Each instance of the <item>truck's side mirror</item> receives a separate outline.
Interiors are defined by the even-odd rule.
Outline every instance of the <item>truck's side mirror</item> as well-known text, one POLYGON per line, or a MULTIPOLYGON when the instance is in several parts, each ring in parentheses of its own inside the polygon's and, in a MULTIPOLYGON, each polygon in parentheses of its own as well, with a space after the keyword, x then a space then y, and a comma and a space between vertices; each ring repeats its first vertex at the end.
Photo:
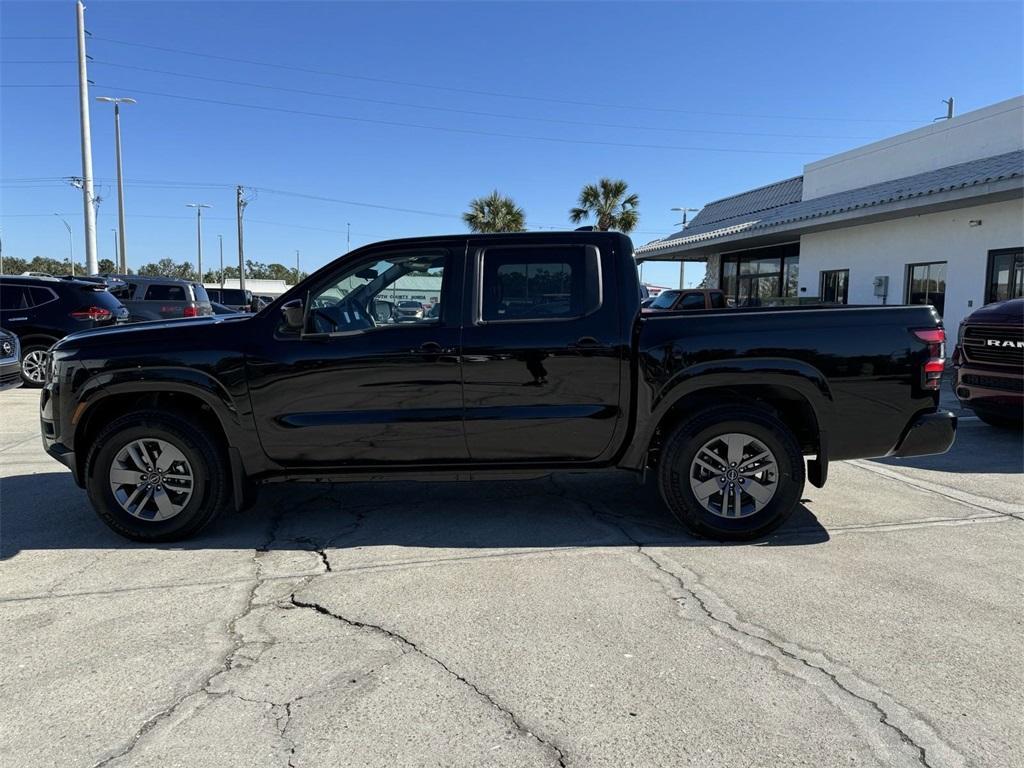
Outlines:
POLYGON ((281 310, 285 327, 290 330, 301 331, 304 325, 304 304, 302 299, 294 299, 282 305, 281 310))

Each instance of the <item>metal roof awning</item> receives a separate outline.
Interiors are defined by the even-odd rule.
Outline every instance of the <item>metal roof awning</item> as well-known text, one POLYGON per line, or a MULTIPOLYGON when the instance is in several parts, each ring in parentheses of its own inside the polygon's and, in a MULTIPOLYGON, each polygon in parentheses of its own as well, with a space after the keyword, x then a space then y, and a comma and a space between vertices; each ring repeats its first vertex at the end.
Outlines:
MULTIPOLYGON (((792 241, 801 234, 947 210, 964 206, 1017 198, 1024 195, 1024 151, 1016 151, 807 200, 794 201, 733 215, 700 227, 695 226, 637 248, 635 254, 637 260, 689 260, 715 253, 792 241)), ((736 197, 769 190, 778 199, 780 190, 771 188, 788 185, 782 192, 794 193, 795 180, 786 180, 736 197)), ((757 195, 754 202, 763 204, 765 195, 757 195)), ((704 211, 693 222, 698 226, 704 211)), ((707 206, 720 206, 724 200, 707 206)))

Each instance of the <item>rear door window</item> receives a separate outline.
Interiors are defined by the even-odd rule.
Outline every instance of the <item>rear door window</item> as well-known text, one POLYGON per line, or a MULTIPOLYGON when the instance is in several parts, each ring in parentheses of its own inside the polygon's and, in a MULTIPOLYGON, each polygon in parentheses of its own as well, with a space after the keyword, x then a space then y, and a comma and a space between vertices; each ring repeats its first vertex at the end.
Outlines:
POLYGON ((716 292, 711 294, 710 298, 711 300, 711 307, 714 309, 726 308, 727 306, 724 293, 716 292))
POLYGON ((601 302, 599 252, 594 246, 540 246, 487 248, 483 253, 481 261, 482 273, 480 317, 484 322, 577 318, 597 309, 601 302))
POLYGON ((17 285, 2 285, 0 288, 0 308, 7 310, 26 309, 32 307, 32 300, 29 288, 17 285))
POLYGON ((200 302, 209 302, 210 298, 204 286, 197 284, 192 284, 192 288, 195 296, 195 301, 200 302))
POLYGON ((188 299, 184 286, 172 284, 152 284, 147 287, 144 300, 155 301, 187 301, 188 299))

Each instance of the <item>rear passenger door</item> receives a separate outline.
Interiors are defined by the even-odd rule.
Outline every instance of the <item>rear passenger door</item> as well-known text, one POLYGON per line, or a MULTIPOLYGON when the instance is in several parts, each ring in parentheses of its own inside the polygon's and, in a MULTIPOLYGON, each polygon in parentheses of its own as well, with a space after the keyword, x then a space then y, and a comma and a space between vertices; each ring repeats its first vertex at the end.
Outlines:
POLYGON ((603 254, 596 245, 564 244, 553 242, 517 245, 470 243, 470 295, 463 328, 463 368, 466 440, 473 462, 540 461, 586 461, 598 458, 610 444, 620 413, 620 354, 615 301, 606 300, 607 280, 614 274, 610 253, 603 254))

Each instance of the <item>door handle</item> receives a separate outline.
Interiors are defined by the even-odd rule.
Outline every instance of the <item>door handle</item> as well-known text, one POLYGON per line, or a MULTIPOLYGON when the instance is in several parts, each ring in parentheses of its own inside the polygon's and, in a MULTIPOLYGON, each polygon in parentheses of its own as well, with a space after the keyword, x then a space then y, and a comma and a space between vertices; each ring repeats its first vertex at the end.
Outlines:
POLYGON ((419 348, 410 350, 410 354, 426 354, 430 355, 447 354, 454 354, 455 350, 454 348, 445 348, 436 342, 429 341, 421 344, 419 348))
POLYGON ((602 346, 600 342, 595 338, 591 336, 584 336, 580 338, 573 344, 571 346, 575 348, 596 348, 602 346))

